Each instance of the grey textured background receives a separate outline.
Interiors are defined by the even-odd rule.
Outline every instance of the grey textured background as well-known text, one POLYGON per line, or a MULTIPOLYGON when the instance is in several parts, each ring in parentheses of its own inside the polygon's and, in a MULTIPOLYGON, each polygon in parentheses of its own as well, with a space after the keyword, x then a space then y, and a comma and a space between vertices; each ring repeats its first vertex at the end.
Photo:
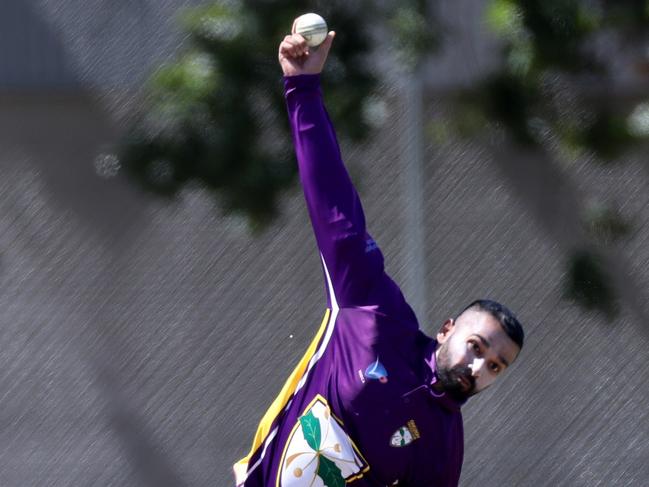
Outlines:
MULTIPOLYGON (((177 202, 164 202, 140 193, 119 174, 112 178, 94 168, 97 155, 109 149, 142 81, 158 62, 172 57, 182 40, 173 19, 177 8, 198 1, 7 1, 1 17, 0 122, 0 486, 232 486, 230 465, 247 451, 258 420, 307 346, 325 310, 324 289, 315 246, 298 190, 283 201, 283 215, 270 230, 253 239, 240 220, 224 217, 200 189, 187 190, 177 202)), ((470 401, 465 408, 466 454, 462 483, 464 487, 517 486, 645 486, 649 477, 649 433, 646 284, 649 277, 649 176, 643 156, 623 166, 600 168, 579 160, 554 167, 533 160, 520 171, 523 155, 476 144, 429 146, 425 176, 427 305, 420 322, 429 333, 474 297, 488 296, 510 304, 527 326, 527 344, 520 359, 499 385, 470 401), (560 298, 566 246, 580 237, 573 223, 579 203, 593 194, 617 203, 635 222, 636 233, 610 253, 626 292, 621 316, 614 321, 583 312, 560 298)), ((407 236, 403 216, 407 201, 399 159, 399 141, 407 137, 398 88, 387 85, 392 122, 363 147, 344 147, 344 155, 361 189, 370 229, 385 253, 388 268, 399 283, 410 279, 409 262, 403 251, 407 236)), ((437 75, 431 73, 430 111, 440 110, 445 85, 470 81, 474 69, 463 60, 484 57, 478 2, 462 1, 444 9, 461 38, 439 60, 437 75)))

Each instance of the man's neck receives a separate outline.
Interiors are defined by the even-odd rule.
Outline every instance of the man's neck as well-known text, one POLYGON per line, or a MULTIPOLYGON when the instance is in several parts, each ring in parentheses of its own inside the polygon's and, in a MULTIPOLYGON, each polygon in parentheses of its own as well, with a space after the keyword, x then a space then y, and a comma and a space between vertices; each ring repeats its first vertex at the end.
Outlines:
POLYGON ((443 387, 440 381, 438 379, 437 381, 430 385, 430 387, 434 392, 439 393, 443 393, 444 391, 443 387))

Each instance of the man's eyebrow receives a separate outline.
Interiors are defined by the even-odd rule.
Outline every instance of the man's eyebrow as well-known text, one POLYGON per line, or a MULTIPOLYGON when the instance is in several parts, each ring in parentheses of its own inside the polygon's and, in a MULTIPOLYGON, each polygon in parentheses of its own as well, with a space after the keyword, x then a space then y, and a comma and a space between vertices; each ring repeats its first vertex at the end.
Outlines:
MULTIPOLYGON (((490 348, 491 345, 489 341, 479 334, 476 333, 475 336, 479 338, 485 348, 490 348)), ((509 362, 503 357, 499 353, 498 357, 501 362, 507 367, 509 366, 509 362)))
POLYGON ((483 344, 486 348, 490 348, 491 345, 490 342, 481 335, 477 333, 473 334, 480 339, 483 344))

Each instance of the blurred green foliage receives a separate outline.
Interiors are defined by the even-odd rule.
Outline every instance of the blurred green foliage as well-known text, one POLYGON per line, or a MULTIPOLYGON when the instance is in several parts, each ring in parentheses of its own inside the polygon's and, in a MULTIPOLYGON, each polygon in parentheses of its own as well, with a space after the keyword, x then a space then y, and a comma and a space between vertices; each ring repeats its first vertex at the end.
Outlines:
POLYGON ((436 17, 429 12, 430 1, 422 0, 402 0, 397 6, 383 11, 383 21, 387 21, 391 34, 391 42, 396 55, 396 60, 402 70, 413 71, 417 69, 425 59, 437 50, 441 43, 442 33, 441 25, 436 22, 436 17))
POLYGON ((569 257, 568 270, 566 280, 564 284, 564 290, 566 297, 578 303, 587 310, 596 310, 604 313, 607 317, 613 318, 619 309, 619 300, 614 289, 602 258, 596 251, 589 249, 580 249, 574 251, 569 257))
MULTIPOLYGON (((296 172, 292 157, 281 84, 281 71, 277 62, 277 46, 290 28, 291 19, 309 9, 306 1, 259 1, 223 1, 206 7, 188 10, 181 19, 188 36, 188 47, 180 59, 159 69, 151 79, 145 108, 123 142, 120 155, 122 163, 130 175, 146 189, 160 195, 173 196, 188 184, 196 184, 212 192, 224 212, 237 212, 246 216, 254 229, 268 222, 277 210, 277 197, 293 183, 296 172)), ((344 29, 355 21, 362 2, 355 8, 345 7, 341 1, 327 8, 326 14, 332 25, 341 26, 345 34, 336 38, 337 48, 330 63, 335 67, 325 75, 329 95, 334 101, 331 111, 347 136, 356 139, 363 137, 368 129, 360 110, 365 96, 374 90, 375 80, 367 66, 357 61, 369 52, 367 38, 360 29, 344 29)))
POLYGON ((281 83, 281 70, 277 61, 278 44, 290 30, 292 19, 303 13, 317 11, 326 18, 331 29, 337 29, 336 47, 330 55, 327 68, 323 75, 329 111, 342 137, 357 141, 367 136, 373 125, 372 115, 381 109, 381 101, 375 91, 378 74, 369 58, 372 41, 372 18, 389 18, 399 45, 396 50, 404 57, 416 58, 435 38, 420 10, 425 2, 382 3, 369 1, 316 3, 303 0, 222 0, 211 5, 186 11, 182 17, 182 24, 188 36, 187 49, 177 61, 162 67, 152 76, 144 109, 121 145, 120 159, 128 174, 147 190, 160 195, 174 196, 188 184, 196 184, 213 193, 220 207, 227 213, 239 213, 248 218, 251 228, 263 228, 277 212, 277 198, 294 183, 296 172, 281 83))
POLYGON ((633 108, 616 102, 613 60, 617 53, 646 44, 649 25, 649 12, 646 1, 630 0, 615 1, 565 0, 491 0, 486 9, 487 23, 501 40, 502 65, 477 85, 466 91, 459 98, 460 106, 467 110, 459 112, 459 119, 476 118, 476 110, 480 110, 486 120, 498 122, 518 143, 530 146, 541 146, 547 142, 547 131, 541 137, 535 127, 548 127, 553 138, 572 152, 592 153, 603 163, 613 161, 638 144, 646 141, 649 130, 633 128, 641 125, 633 121, 633 108), (613 50, 603 53, 596 48, 604 43, 613 50))
MULTIPOLYGON (((585 155, 599 164, 612 164, 623 159, 625 154, 646 144, 649 134, 649 106, 646 102, 635 103, 622 102, 617 84, 618 52, 638 56, 636 68, 647 67, 646 45, 649 40, 649 2, 642 0, 491 0, 486 7, 486 22, 501 41, 502 64, 477 84, 457 96, 458 117, 454 124, 459 133, 475 135, 489 127, 499 127, 517 144, 548 154, 558 151, 572 159, 585 155)), ((588 309, 596 309, 611 316, 617 309, 617 298, 601 252, 631 232, 632 226, 619 211, 600 202, 586 208, 580 218, 593 247, 572 249, 564 285, 566 296, 588 309)))
MULTIPOLYGON (((127 172, 146 189, 160 195, 174 196, 188 184, 197 184, 212 192, 223 211, 244 214, 253 228, 263 228, 277 212, 278 197, 295 182, 296 169, 286 117, 276 50, 292 19, 305 12, 318 11, 339 34, 323 76, 328 107, 341 137, 359 141, 368 135, 383 108, 376 90, 379 75, 372 61, 371 46, 382 45, 375 36, 387 33, 398 65, 406 72, 416 70, 441 45, 443 31, 430 9, 433 2, 422 0, 371 0, 320 2, 301 0, 221 0, 211 5, 186 11, 181 20, 188 36, 187 49, 178 60, 159 69, 151 79, 145 107, 123 142, 120 159, 127 172)), ((649 101, 633 105, 617 102, 611 58, 617 52, 629 52, 648 41, 649 0, 488 0, 485 11, 486 22, 500 39, 501 63, 483 79, 460 93, 454 101, 454 120, 432 121, 429 132, 436 140, 447 138, 453 132, 472 137, 496 127, 514 141, 535 151, 552 144, 572 157, 588 154, 601 163, 614 163, 626 152, 646 142, 649 135, 649 101), (612 52, 601 52, 600 45, 615 46, 612 52)), ((565 287, 568 296, 586 307, 612 312, 615 299, 606 271, 594 250, 574 249, 565 287)), ((582 224, 596 245, 605 247, 629 233, 631 226, 620 213, 600 204, 584 212, 582 224)), ((646 51, 636 67, 649 73, 646 51)))
POLYGON ((593 239, 597 242, 604 245, 610 245, 631 234, 632 228, 631 223, 625 219, 619 209, 608 206, 600 203, 592 203, 586 207, 583 218, 587 226, 587 230, 593 239))

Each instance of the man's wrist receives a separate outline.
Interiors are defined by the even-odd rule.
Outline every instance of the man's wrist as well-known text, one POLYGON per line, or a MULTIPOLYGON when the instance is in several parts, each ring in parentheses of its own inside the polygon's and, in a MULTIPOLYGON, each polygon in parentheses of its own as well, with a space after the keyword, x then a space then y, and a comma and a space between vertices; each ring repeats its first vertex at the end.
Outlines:
POLYGON ((318 90, 320 87, 320 74, 299 74, 301 75, 287 76, 283 76, 285 91, 288 95, 289 92, 307 90, 318 90))

